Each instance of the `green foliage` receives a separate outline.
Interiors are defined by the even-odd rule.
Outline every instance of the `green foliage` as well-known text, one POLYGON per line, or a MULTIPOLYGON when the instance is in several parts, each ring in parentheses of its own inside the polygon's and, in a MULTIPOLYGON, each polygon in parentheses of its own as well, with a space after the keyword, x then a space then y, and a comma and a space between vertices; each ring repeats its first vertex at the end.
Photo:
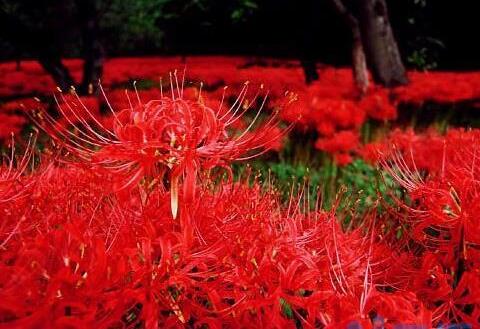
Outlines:
POLYGON ((282 311, 282 313, 286 318, 291 319, 293 318, 293 311, 291 306, 285 299, 281 298, 280 299, 280 303, 282 311))
POLYGON ((134 51, 136 47, 147 48, 160 48, 162 45, 164 34, 160 28, 159 23, 163 17, 163 9, 168 0, 113 0, 100 21, 101 26, 108 39, 113 51, 118 48, 128 51, 134 51))
POLYGON ((301 183, 307 182, 310 186, 314 187, 318 187, 324 175, 323 171, 317 170, 313 170, 309 169, 306 165, 302 164, 294 165, 290 163, 282 162, 277 163, 269 163, 268 168, 277 180, 284 182, 292 181, 298 184, 303 184, 301 183))
POLYGON ((233 7, 233 9, 230 16, 232 20, 233 24, 234 23, 244 22, 247 21, 249 17, 251 17, 258 8, 258 4, 253 0, 237 0, 237 5, 233 7))
POLYGON ((437 68, 441 52, 445 49, 445 46, 441 40, 432 35, 431 29, 428 25, 429 20, 426 16, 428 11, 428 5, 427 0, 414 0, 410 3, 411 13, 408 18, 408 23, 415 32, 408 44, 408 52, 407 61, 414 69, 425 71, 431 70, 437 68))
POLYGON ((412 52, 407 58, 408 63, 412 65, 416 68, 421 70, 426 71, 433 69, 437 67, 437 63, 435 61, 431 61, 429 58, 428 49, 426 48, 420 48, 422 49, 417 49, 412 52))
MULTIPOLYGON (((254 172, 259 172, 257 176, 266 182, 273 182, 285 202, 293 195, 302 197, 313 210, 317 205, 324 209, 330 209, 337 199, 341 200, 337 211, 342 214, 346 225, 354 215, 360 219, 369 209, 376 208, 380 214, 384 211, 386 205, 391 206, 395 205, 394 197, 401 199, 405 197, 403 191, 388 173, 373 166, 360 159, 356 159, 350 164, 339 168, 330 158, 321 152, 317 152, 317 157, 324 157, 323 162, 310 166, 304 163, 296 163, 281 161, 277 162, 258 159, 250 164, 254 172), (343 195, 337 195, 341 189, 343 195)), ((237 164, 234 168, 235 176, 239 177, 240 173, 245 171, 245 166, 237 164)))
MULTIPOLYGON (((170 0, 112 0, 108 1, 92 0, 96 11, 100 28, 100 38, 104 40, 103 44, 108 48, 108 53, 112 54, 129 52, 133 54, 138 47, 142 53, 146 50, 162 48, 164 36, 160 23, 163 19, 165 5, 170 0)), ((39 0, 33 6, 31 0, 21 0, 14 2, 6 0, 0 0, 0 9, 14 19, 21 25, 43 37, 48 41, 49 47, 56 47, 70 56, 80 56, 82 39, 79 20, 79 0, 39 0)), ((15 40, 14 44, 8 43, 18 47, 19 40, 15 40)))
MULTIPOLYGON (((249 164, 253 171, 264 183, 271 182, 281 195, 283 201, 287 201, 292 195, 301 197, 307 200, 311 210, 314 208, 317 200, 317 194, 320 193, 323 195, 321 189, 329 174, 327 167, 311 169, 307 165, 300 163, 295 164, 290 162, 280 161, 263 161, 260 159, 256 159, 249 164)), ((241 164, 236 164, 234 168, 235 177, 239 177, 245 170, 245 165, 241 164)))
POLYGON ((166 20, 176 20, 187 17, 196 21, 202 25, 212 25, 218 23, 218 20, 227 17, 234 23, 246 22, 258 9, 258 5, 257 0, 229 0, 220 2, 213 0, 163 0, 163 18, 166 20))
POLYGON ((340 172, 340 176, 338 180, 338 185, 345 187, 345 200, 350 200, 345 202, 341 207, 346 207, 350 204, 354 203, 356 213, 362 214, 378 204, 377 209, 381 212, 383 207, 381 201, 393 205, 394 203, 393 196, 401 198, 403 194, 401 189, 387 172, 378 169, 360 159, 356 159, 350 164, 342 168, 340 172))
POLYGON ((407 58, 407 62, 419 70, 426 71, 431 70, 437 68, 438 64, 439 51, 445 48, 444 44, 439 40, 434 38, 428 37, 424 38, 418 38, 415 43, 419 46, 411 52, 411 53, 407 58))

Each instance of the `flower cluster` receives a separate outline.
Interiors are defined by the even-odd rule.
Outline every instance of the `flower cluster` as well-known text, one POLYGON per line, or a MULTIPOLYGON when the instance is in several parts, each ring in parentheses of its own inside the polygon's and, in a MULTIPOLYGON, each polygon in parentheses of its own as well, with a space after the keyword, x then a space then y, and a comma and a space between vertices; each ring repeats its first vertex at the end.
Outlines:
POLYGON ((444 137, 433 131, 418 135, 410 131, 405 132, 397 131, 393 132, 386 141, 374 147, 379 155, 377 159, 397 181, 404 187, 410 201, 406 204, 401 204, 401 210, 397 216, 407 243, 413 247, 416 263, 410 284, 411 290, 416 292, 418 298, 431 310, 432 320, 436 323, 461 322, 470 323, 474 327, 479 324, 480 304, 479 296, 480 286, 480 276, 478 270, 480 264, 479 251, 480 239, 479 222, 476 214, 480 198, 477 175, 480 169, 477 158, 480 135, 478 130, 451 129, 444 137))
MULTIPOLYGON (((480 75, 474 72, 464 73, 434 72, 409 72, 410 84, 390 90, 374 85, 370 88, 367 94, 360 98, 356 90, 350 69, 326 67, 319 68, 319 80, 308 86, 304 84, 302 70, 296 62, 268 60, 260 65, 239 57, 216 57, 190 57, 183 59, 179 57, 157 58, 121 58, 108 60, 105 65, 102 83, 106 88, 111 89, 108 96, 114 108, 126 108, 130 106, 121 87, 131 85, 132 80, 147 81, 146 89, 138 91, 141 99, 159 99, 160 91, 155 87, 162 83, 160 77, 169 71, 182 66, 188 67, 187 81, 203 82, 205 87, 202 93, 206 105, 213 108, 224 100, 225 92, 222 86, 227 85, 230 89, 230 94, 241 93, 244 81, 250 81, 252 85, 266 85, 272 90, 265 108, 273 109, 286 106, 280 117, 286 122, 295 124, 296 128, 302 131, 308 130, 316 133, 320 139, 317 144, 323 145, 329 140, 339 140, 342 134, 358 134, 361 126, 369 119, 382 122, 395 120, 398 116, 397 109, 398 104, 414 104, 418 106, 425 102, 452 103, 474 100, 480 98, 480 75)), ((0 97, 7 97, 11 95, 49 95, 54 88, 54 82, 41 68, 39 64, 33 61, 21 61, 19 69, 14 62, 0 64, 0 73, 3 78, 0 82, 0 97)), ((0 105, 0 141, 8 140, 10 132, 19 133, 27 121, 21 109, 25 108, 29 110, 39 107, 31 99, 25 98, 0 105), (24 104, 23 108, 14 105, 24 104)), ((334 150, 334 141, 328 149, 340 163, 346 163, 356 151, 359 145, 354 145, 348 150, 334 150)), ((82 99, 92 113, 107 107, 102 97, 97 98, 89 96, 82 99)), ((78 60, 64 60, 75 81, 81 78, 82 63, 78 60)), ((98 112, 97 119, 106 125, 111 125, 111 118, 105 119, 98 112)), ((185 92, 197 93, 198 88, 193 88, 189 82, 185 87, 185 92)), ((242 120, 238 119, 234 124, 241 124, 242 120)), ((40 106, 50 106, 49 101, 40 106)))
POLYGON ((222 183, 214 189, 200 183, 196 191, 198 197, 179 213, 179 221, 172 218, 168 205, 169 193, 140 184, 115 193, 112 188, 115 177, 92 170, 86 167, 53 162, 24 177, 32 182, 28 193, 15 198, 13 202, 0 205, 3 216, 1 253, 0 323, 9 326, 31 328, 41 326, 56 327, 112 327, 179 328, 186 325, 216 327, 265 327, 290 328, 322 325, 333 328, 343 327, 358 320, 370 327, 369 313, 377 312, 389 318, 388 323, 428 323, 429 318, 424 316, 425 309, 412 293, 397 290, 390 281, 401 282, 401 275, 393 266, 402 256, 372 234, 364 235, 361 230, 344 233, 332 213, 318 211, 303 213, 302 199, 292 197, 288 207, 281 205, 275 191, 262 189, 258 183, 222 183))
MULTIPOLYGON (((188 88, 173 75, 170 90, 140 91, 121 100, 118 94, 105 103, 110 114, 108 120, 101 116, 99 102, 93 97, 82 98, 73 93, 56 97, 60 119, 41 108, 31 116, 52 140, 39 155, 33 150, 34 138, 24 144, 24 154, 16 157, 12 139, 10 152, 0 166, 0 326, 28 328, 44 327, 155 328, 311 328, 342 328, 360 325, 364 328, 394 328, 404 324, 431 328, 454 322, 480 326, 479 232, 475 213, 479 197, 477 149, 480 132, 453 130, 445 136, 396 131, 384 142, 363 149, 359 147, 357 127, 368 113, 355 110, 363 106, 380 115, 389 96, 379 89, 361 101, 314 97, 311 104, 334 124, 330 131, 324 121, 315 121, 316 129, 323 129, 315 147, 336 154, 338 162, 348 162, 351 150, 372 155, 409 195, 383 214, 372 209, 346 228, 336 213, 338 200, 328 212, 310 204, 308 192, 301 191, 284 203, 275 187, 247 171, 239 180, 233 180, 230 167, 233 160, 247 160, 277 146, 280 139, 291 127, 279 128, 279 119, 292 114, 270 113, 262 120, 264 98, 249 97, 248 84, 238 85, 239 95, 228 107, 224 88, 219 102, 195 88, 188 88)), ((328 93, 322 87, 314 85, 311 90, 328 93)), ((287 94, 286 103, 291 103, 292 94, 287 94)))

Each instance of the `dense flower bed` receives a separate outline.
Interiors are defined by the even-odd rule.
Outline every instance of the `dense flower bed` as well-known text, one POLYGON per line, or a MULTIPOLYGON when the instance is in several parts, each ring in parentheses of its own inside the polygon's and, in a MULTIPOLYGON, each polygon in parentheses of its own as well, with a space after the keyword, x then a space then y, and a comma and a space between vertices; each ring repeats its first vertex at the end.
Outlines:
MULTIPOLYGON (((168 73, 180 68, 186 67, 187 92, 198 95, 201 81, 203 82, 202 95, 212 108, 219 105, 225 92, 224 85, 228 86, 228 94, 233 95, 240 92, 246 81, 250 82, 251 97, 263 84, 270 91, 266 107, 271 109, 286 108, 281 114, 284 121, 290 123, 295 122, 297 129, 313 131, 318 135, 317 148, 334 154, 339 163, 348 163, 353 153, 358 150, 360 140, 349 138, 349 148, 344 142, 341 148, 337 141, 344 136, 359 136, 360 127, 368 120, 383 122, 395 120, 399 114, 397 108, 400 103, 419 104, 426 102, 452 103, 480 99, 480 73, 409 72, 410 84, 393 90, 372 86, 365 97, 359 98, 354 85, 350 69, 323 67, 319 69, 320 80, 310 85, 305 85, 301 68, 295 62, 272 60, 256 61, 237 57, 164 57, 160 58, 125 58, 111 59, 106 62, 104 75, 102 82, 110 102, 116 110, 130 107, 123 88, 131 88, 134 80, 144 83, 139 93, 142 99, 159 98, 161 82, 168 89, 168 73)), ((0 63, 0 98, 16 95, 16 99, 0 104, 1 126, 0 139, 7 139, 11 131, 19 133, 27 121, 21 112, 52 105, 44 96, 50 95, 56 86, 35 61, 23 61, 18 71, 15 63, 0 63), (42 103, 35 102, 33 95, 42 98, 42 103)), ((83 97, 83 101, 93 111, 106 107, 105 97, 83 97)), ((76 80, 80 80, 82 67, 81 61, 73 59, 64 61, 76 80)))
MULTIPOLYGON (((420 132, 398 129, 386 130, 372 142, 360 143, 367 120, 382 122, 396 119, 399 103, 456 102, 478 99, 480 74, 410 73, 411 85, 389 91, 375 86, 361 100, 356 94, 349 69, 321 68, 320 81, 305 87, 300 68, 293 63, 271 61, 268 66, 252 66, 243 58, 188 58, 186 82, 175 73, 171 79, 167 73, 186 64, 181 58, 151 59, 115 59, 107 62, 103 86, 106 96, 79 96, 74 92, 57 93, 48 98, 54 85, 35 62, 23 62, 19 72, 12 63, 0 64, 1 84, 0 139, 5 150, 0 163, 0 328, 414 328, 476 328, 480 326, 480 228, 476 210, 480 202, 479 129, 450 129, 443 135, 433 128, 420 132), (336 164, 346 164, 361 157, 379 172, 378 190, 366 171, 358 173, 373 193, 350 201, 352 191, 336 190, 330 206, 324 206, 324 195, 312 195, 305 178, 299 188, 292 186, 286 201, 279 186, 247 168, 238 176, 233 162, 249 160, 271 150, 281 150, 283 141, 293 130, 295 135, 314 134, 316 152, 332 153, 336 164), (33 134, 20 136, 26 125, 33 125, 33 134)), ((81 61, 65 61, 78 79, 81 61)))

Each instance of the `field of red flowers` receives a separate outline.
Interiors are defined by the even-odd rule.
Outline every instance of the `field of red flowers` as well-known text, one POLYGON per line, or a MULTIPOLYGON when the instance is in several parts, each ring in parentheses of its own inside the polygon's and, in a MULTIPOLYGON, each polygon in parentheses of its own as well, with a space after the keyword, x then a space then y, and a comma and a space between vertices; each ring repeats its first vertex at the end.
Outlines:
MULTIPOLYGON (((0 63, 0 141, 3 154, 0 166, 0 328, 463 328, 480 328, 480 224, 476 210, 480 203, 479 129, 475 129, 480 97, 480 73, 411 72, 409 85, 388 90, 374 85, 363 97, 356 92, 350 69, 319 67, 320 80, 305 86, 300 66, 286 60, 213 57, 125 58, 107 60, 99 96, 78 96, 75 90, 56 92, 54 83, 36 62, 0 63), (306 165, 310 168, 301 173, 301 182, 287 181, 291 170, 306 165), (330 182, 329 189, 310 189, 315 176, 322 186, 330 182), (253 165, 259 161, 267 168, 263 172, 253 165), (252 164, 238 167, 237 162, 252 164)), ((81 60, 65 61, 76 79, 80 79, 81 60)))

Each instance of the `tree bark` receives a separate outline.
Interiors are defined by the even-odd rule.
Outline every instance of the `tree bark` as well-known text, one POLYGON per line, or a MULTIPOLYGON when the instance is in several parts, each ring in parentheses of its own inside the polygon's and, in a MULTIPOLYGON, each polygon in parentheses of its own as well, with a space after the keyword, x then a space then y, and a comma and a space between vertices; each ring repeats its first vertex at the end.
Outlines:
POLYGON ((300 24, 293 24, 296 30, 300 63, 303 70, 306 84, 310 84, 319 79, 316 65, 315 40, 312 36, 311 31, 315 29, 315 20, 318 19, 316 9, 316 2, 319 0, 306 0, 302 2, 302 6, 296 6, 294 14, 297 18, 300 24))
POLYGON ((365 94, 368 88, 369 83, 368 76, 368 72, 366 58, 362 41, 361 32, 357 18, 347 9, 342 0, 330 0, 335 9, 350 28, 352 33, 352 62, 354 79, 361 96, 365 94))
POLYGON ((357 29, 353 30, 352 60, 353 72, 355 82, 358 90, 361 96, 365 95, 368 89, 369 85, 369 79, 368 74, 367 63, 365 54, 361 38, 360 32, 357 25, 357 29))
POLYGON ((400 53, 390 24, 387 6, 385 0, 361 0, 359 4, 358 13, 358 17, 360 28, 363 47, 364 47, 368 63, 371 69, 373 77, 376 82, 388 87, 392 87, 408 83, 406 75, 406 71, 401 59, 400 53))
POLYGON ((60 57, 52 54, 39 53, 38 60, 47 73, 49 73, 56 83, 59 88, 63 91, 69 91, 71 87, 75 85, 75 83, 67 67, 63 65, 60 57))

